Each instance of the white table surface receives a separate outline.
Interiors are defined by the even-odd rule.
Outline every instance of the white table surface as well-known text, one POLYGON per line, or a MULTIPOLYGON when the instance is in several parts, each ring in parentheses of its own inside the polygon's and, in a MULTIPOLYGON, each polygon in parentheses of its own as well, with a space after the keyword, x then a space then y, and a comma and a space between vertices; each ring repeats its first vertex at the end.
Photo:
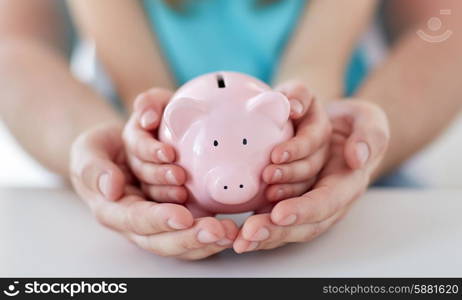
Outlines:
POLYGON ((0 276, 14 277, 31 276, 89 276, 132 277, 247 276, 280 276, 284 277, 301 276, 317 277, 406 276, 462 276, 462 190, 371 190, 355 205, 347 216, 327 233, 311 243, 287 246, 277 250, 237 255, 230 250, 203 261, 189 262, 160 257, 139 249, 120 236, 102 227, 93 219, 88 210, 71 191, 55 189, 4 189, 0 190, 0 276))

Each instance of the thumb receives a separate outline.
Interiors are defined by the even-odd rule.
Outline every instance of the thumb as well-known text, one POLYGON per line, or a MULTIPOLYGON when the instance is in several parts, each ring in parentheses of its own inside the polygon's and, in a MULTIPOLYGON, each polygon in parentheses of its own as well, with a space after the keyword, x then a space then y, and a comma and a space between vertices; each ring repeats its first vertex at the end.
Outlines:
POLYGON ((119 166, 113 161, 115 154, 123 149, 120 134, 120 129, 98 128, 84 134, 77 139, 72 146, 70 165, 71 176, 72 182, 78 193, 87 198, 102 197, 106 199, 114 201, 119 199, 123 195, 125 186, 125 177, 123 172, 119 166))
POLYGON ((371 148, 361 135, 355 135, 350 137, 347 141, 344 152, 346 162, 350 168, 354 169, 358 169, 364 167, 369 160, 371 155, 371 148))
POLYGON ((122 171, 119 167, 109 160, 95 157, 85 166, 84 166, 81 178, 83 186, 93 194, 97 196, 101 196, 108 200, 115 201, 119 199, 123 196, 125 185, 125 177, 122 171))
POLYGON ((374 105, 367 103, 360 103, 362 107, 358 107, 352 115, 352 132, 346 143, 345 150, 345 158, 348 165, 353 169, 363 168, 375 162, 386 150, 389 140, 389 131, 388 122, 385 114, 381 109, 374 105))
POLYGON ((331 105, 329 110, 332 119, 342 119, 347 120, 350 125, 349 135, 345 144, 344 153, 345 159, 349 167, 353 169, 363 168, 373 162, 384 153, 387 147, 389 139, 389 130, 387 118, 384 112, 377 106, 371 103, 353 100, 347 101, 343 100, 331 105))
POLYGON ((148 130, 152 130, 156 128, 159 124, 165 106, 166 106, 172 95, 172 92, 168 90, 160 88, 153 88, 148 91, 141 94, 135 99, 134 106, 134 113, 137 119, 137 122, 141 128, 148 130))

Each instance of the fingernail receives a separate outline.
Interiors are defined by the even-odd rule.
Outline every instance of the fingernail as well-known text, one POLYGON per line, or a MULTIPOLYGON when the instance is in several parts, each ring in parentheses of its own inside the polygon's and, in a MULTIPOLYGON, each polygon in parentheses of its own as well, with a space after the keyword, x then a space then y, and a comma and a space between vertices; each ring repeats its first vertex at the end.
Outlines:
POLYGON ((178 230, 185 229, 188 227, 184 225, 180 223, 179 223, 172 219, 168 219, 167 221, 167 225, 173 229, 178 230))
POLYGON ((158 151, 157 149, 157 156, 160 161, 168 163, 169 161, 170 163, 170 161, 167 156, 164 150, 163 149, 159 149, 158 151))
POLYGON ((276 193, 276 199, 278 200, 283 198, 284 196, 284 190, 282 189, 278 189, 276 193))
POLYGON ((231 244, 232 242, 232 241, 226 238, 225 238, 223 239, 222 239, 215 243, 218 245, 221 246, 227 246, 231 244))
POLYGON ((200 230, 198 234, 197 233, 197 238, 199 242, 207 244, 210 243, 216 242, 220 239, 215 235, 206 230, 200 230))
POLYGON ((254 241, 252 242, 251 242, 245 251, 246 252, 252 251, 256 249, 258 247, 259 243, 254 241))
POLYGON ((297 216, 294 214, 292 214, 288 216, 279 222, 278 223, 279 225, 286 226, 294 224, 296 222, 297 216))
POLYGON ((281 169, 276 169, 273 174, 271 181, 272 183, 280 181, 282 177, 282 173, 281 169))
POLYGON ((270 234, 269 230, 267 228, 263 227, 259 229, 251 238, 252 241, 263 241, 269 238, 270 234))
POLYGON ((168 183, 173 184, 178 184, 178 182, 173 173, 172 170, 167 170, 166 174, 165 172, 165 177, 168 183))
POLYGON ((356 153, 357 157, 361 164, 362 165, 364 165, 367 161, 369 157, 370 153, 369 148, 367 144, 363 142, 358 142, 356 145, 356 153))
POLYGON ((285 151, 285 153, 284 151, 281 157, 280 163, 283 163, 289 160, 289 152, 285 151))
POLYGON ((156 112, 153 110, 148 110, 142 114, 140 122, 142 127, 145 128, 149 127, 151 125, 156 122, 158 117, 156 112))
POLYGON ((290 103, 291 111, 298 115, 302 114, 303 110, 303 106, 300 101, 293 99, 289 101, 290 103))
POLYGON ((110 190, 110 178, 109 174, 105 173, 99 177, 98 186, 100 191, 103 195, 104 197, 108 197, 110 190))

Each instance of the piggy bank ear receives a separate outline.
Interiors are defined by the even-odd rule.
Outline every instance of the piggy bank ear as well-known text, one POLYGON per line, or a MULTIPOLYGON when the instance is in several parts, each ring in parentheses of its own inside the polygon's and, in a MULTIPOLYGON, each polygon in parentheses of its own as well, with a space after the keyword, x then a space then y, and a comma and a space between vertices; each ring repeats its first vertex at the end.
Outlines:
POLYGON ((206 104, 202 101, 190 98, 181 98, 172 103, 166 107, 164 115, 164 119, 166 126, 170 131, 177 139, 181 139, 189 128, 196 122, 203 118, 203 117, 208 111, 206 104))
POLYGON ((246 105, 247 111, 254 113, 258 113, 266 116, 276 123, 279 127, 283 127, 289 118, 290 110, 290 105, 288 100, 282 93, 271 91, 267 91, 260 94, 253 98, 249 99, 246 105))

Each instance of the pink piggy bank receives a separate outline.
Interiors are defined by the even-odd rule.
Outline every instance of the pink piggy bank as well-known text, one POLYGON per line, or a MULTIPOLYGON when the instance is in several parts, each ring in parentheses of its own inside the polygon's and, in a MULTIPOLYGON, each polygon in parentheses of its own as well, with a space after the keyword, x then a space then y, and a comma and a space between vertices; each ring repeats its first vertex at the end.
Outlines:
POLYGON ((282 93, 273 91, 266 84, 255 78, 235 72, 219 72, 204 75, 196 78, 183 85, 174 95, 165 109, 159 132, 160 140, 175 147, 177 155, 177 164, 185 169, 188 177, 186 186, 189 191, 189 198, 185 204, 195 217, 214 215, 220 213, 230 214, 249 211, 266 212, 272 207, 265 197, 265 185, 261 179, 262 170, 270 163, 270 153, 274 146, 290 138, 293 134, 292 124, 289 119, 290 109, 289 101, 282 93))

